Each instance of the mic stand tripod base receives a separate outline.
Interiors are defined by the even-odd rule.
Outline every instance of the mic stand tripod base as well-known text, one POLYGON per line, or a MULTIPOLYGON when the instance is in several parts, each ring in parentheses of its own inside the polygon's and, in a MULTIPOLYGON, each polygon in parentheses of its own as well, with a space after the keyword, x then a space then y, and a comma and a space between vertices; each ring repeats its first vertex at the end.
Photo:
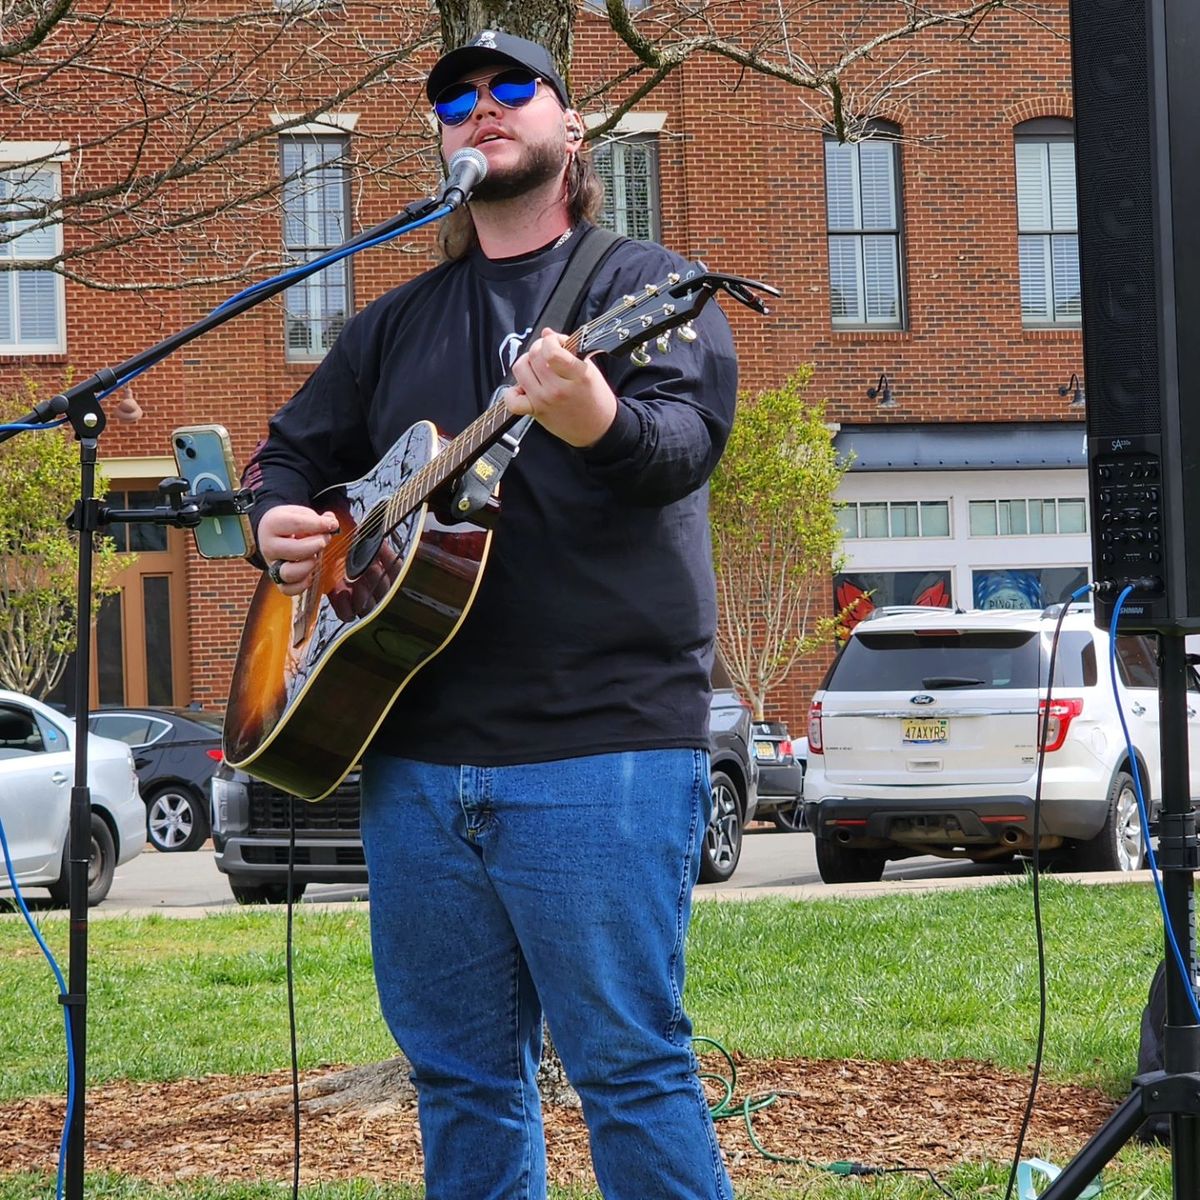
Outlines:
POLYGON ((1172 1141, 1177 1147, 1182 1139, 1176 1126, 1186 1121, 1191 1125, 1194 1136, 1200 1111, 1200 1073, 1171 1075, 1162 1070, 1136 1077, 1130 1094, 1040 1196, 1038 1200, 1077 1200, 1122 1146, 1131 1140, 1147 1118, 1162 1114, 1172 1114, 1172 1141))

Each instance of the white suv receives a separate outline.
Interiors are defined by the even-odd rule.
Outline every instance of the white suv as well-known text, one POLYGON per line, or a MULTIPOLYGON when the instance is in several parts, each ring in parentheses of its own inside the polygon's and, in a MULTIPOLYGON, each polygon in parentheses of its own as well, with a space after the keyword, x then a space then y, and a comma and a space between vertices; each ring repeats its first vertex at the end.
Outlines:
MULTIPOLYGON (((998 862, 1032 850, 1039 726, 1044 726, 1045 755, 1040 822, 1041 850, 1063 850, 1077 869, 1129 871, 1143 865, 1146 835, 1139 816, 1127 750, 1111 688, 1108 632, 1096 627, 1090 605, 1073 605, 1062 624, 1048 718, 1043 719, 1052 635, 1060 609, 954 613, 937 609, 869 619, 856 626, 814 697, 810 711, 804 796, 807 825, 815 834, 818 868, 826 883, 878 881, 888 860, 924 854, 998 862)), ((1161 807, 1158 678, 1154 640, 1144 635, 1122 635, 1117 638, 1119 692, 1153 820, 1161 807)), ((1190 666, 1188 718, 1192 796, 1200 791, 1200 682, 1190 666)))

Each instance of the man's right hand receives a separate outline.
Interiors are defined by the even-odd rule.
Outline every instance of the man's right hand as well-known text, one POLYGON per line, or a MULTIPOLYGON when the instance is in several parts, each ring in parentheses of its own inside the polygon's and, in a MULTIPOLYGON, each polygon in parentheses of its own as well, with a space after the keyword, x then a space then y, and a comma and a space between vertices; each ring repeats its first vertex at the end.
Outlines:
POLYGON ((260 554, 267 563, 278 568, 272 574, 281 581, 278 585, 285 596, 297 595, 307 587, 317 564, 317 557, 329 543, 339 527, 336 515, 330 511, 319 513, 309 507, 298 505, 281 505, 266 511, 257 528, 257 541, 260 554))

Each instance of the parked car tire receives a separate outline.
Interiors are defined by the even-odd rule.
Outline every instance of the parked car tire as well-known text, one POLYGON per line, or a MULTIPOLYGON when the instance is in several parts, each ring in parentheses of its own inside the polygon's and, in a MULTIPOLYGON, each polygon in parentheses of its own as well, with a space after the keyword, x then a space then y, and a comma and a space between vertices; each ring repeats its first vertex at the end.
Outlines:
POLYGON ((1103 829, 1094 838, 1078 846, 1073 857, 1073 865, 1080 871, 1131 871, 1140 869, 1145 860, 1146 842, 1133 781, 1129 773, 1117 772, 1108 796, 1108 813, 1103 829))
MULTIPOLYGON (((111 833, 103 818, 93 812, 91 816, 91 842, 87 874, 88 900, 89 907, 99 905, 107 895, 112 885, 116 863, 116 851, 111 833)), ((48 886, 51 899, 56 905, 67 906, 70 901, 70 840, 68 836, 62 859, 62 872, 58 881, 48 886)))
POLYGON ((827 884, 836 884, 880 881, 887 858, 883 850, 865 850, 846 847, 829 839, 817 837, 815 847, 816 860, 822 880, 827 884))
MULTIPOLYGON (((287 881, 252 881, 230 876, 229 880, 232 893, 238 903, 244 905, 267 905, 287 903, 289 899, 287 881)), ((294 882, 291 889, 291 898, 293 902, 299 900, 305 892, 306 884, 302 882, 294 882)))
POLYGON ((802 796, 798 796, 793 804, 777 809, 771 814, 771 818, 777 830, 785 832, 804 832, 807 828, 804 818, 804 802, 802 796))
POLYGON ((183 785, 168 785, 155 790, 147 799, 147 839, 156 850, 168 853, 196 850, 207 838, 209 833, 206 801, 183 785))
POLYGON ((701 852, 699 879, 702 883, 724 882, 732 876, 739 860, 743 841, 743 819, 740 799, 734 782, 724 771, 714 770, 711 775, 712 815, 705 831, 701 852))

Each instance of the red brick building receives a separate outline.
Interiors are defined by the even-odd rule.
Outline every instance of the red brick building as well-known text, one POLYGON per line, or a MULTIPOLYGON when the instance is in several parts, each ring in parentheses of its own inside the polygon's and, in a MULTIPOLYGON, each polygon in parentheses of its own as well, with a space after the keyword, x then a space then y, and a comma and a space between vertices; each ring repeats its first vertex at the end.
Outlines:
MULTIPOLYGON (((811 396, 825 398, 842 447, 856 455, 843 489, 847 563, 838 584, 892 603, 936 596, 968 607, 1009 601, 1012 590, 1052 600, 1088 565, 1082 416, 1071 375, 1082 375, 1066 0, 1055 0, 1040 25, 1001 11, 973 34, 935 30, 884 49, 846 76, 850 89, 869 97, 890 62, 890 80, 920 75, 885 99, 865 142, 840 146, 819 130, 807 94, 712 55, 691 58, 640 103, 597 154, 611 187, 610 220, 716 267, 767 280, 784 292, 767 320, 732 311, 746 389, 775 385, 803 362, 815 364, 811 396)), ((393 65, 385 78, 308 121, 299 64, 308 63, 337 85, 364 49, 412 42, 403 12, 322 8, 280 35, 267 13, 237 32, 238 47, 256 52, 255 72, 276 82, 238 102, 232 83, 220 95, 228 132, 260 134, 215 171, 183 180, 178 209, 216 204, 252 179, 306 167, 315 186, 242 206, 236 214, 203 225, 186 221, 83 260, 88 273, 124 290, 91 290, 46 272, 8 272, 8 333, 0 332, 0 382, 10 392, 23 376, 56 391, 69 367, 78 378, 121 361, 196 320, 244 284, 227 282, 174 291, 138 290, 137 281, 218 276, 217 257, 277 259, 284 248, 301 258, 384 219, 434 185, 419 78, 433 48, 393 65)), ((240 466, 261 434, 267 417, 301 382, 346 314, 434 262, 433 238, 425 232, 357 256, 347 276, 328 273, 184 348, 133 385, 147 416, 135 426, 109 425, 99 446, 115 492, 146 497, 173 468, 168 434, 180 424, 218 422, 229 429, 240 466)), ((142 526, 131 535, 145 547, 101 621, 94 701, 222 704, 254 570, 241 562, 205 562, 177 530, 156 544, 142 526)), ((131 162, 170 171, 181 135, 147 137, 115 69, 37 80, 43 98, 59 86, 61 103, 11 109, 0 145, 0 179, 20 179, 24 161, 63 196, 119 180, 131 162)), ((577 23, 572 85, 579 97, 632 61, 599 13, 583 8, 577 23)), ((171 86, 202 90, 213 62, 235 53, 228 34, 196 26, 182 33, 186 55, 163 45, 142 72, 179 72, 171 86)), ((843 35, 860 45, 872 31, 858 23, 863 4, 819 7, 830 28, 805 32, 816 60, 843 35)), ((772 706, 798 731, 827 655, 799 667, 772 706)), ((54 232, 41 230, 7 248, 25 263, 57 253, 54 232)), ((738 5, 733 38, 779 15, 773 2, 738 5)), ((60 234, 65 252, 99 234, 68 219, 60 234)), ((128 42, 112 36, 107 63, 135 71, 128 42)), ((120 0, 116 12, 155 18, 167 4, 120 0)), ((116 215, 99 233, 129 232, 145 216, 116 215)), ((169 227, 176 211, 164 202, 159 217, 169 227)))

